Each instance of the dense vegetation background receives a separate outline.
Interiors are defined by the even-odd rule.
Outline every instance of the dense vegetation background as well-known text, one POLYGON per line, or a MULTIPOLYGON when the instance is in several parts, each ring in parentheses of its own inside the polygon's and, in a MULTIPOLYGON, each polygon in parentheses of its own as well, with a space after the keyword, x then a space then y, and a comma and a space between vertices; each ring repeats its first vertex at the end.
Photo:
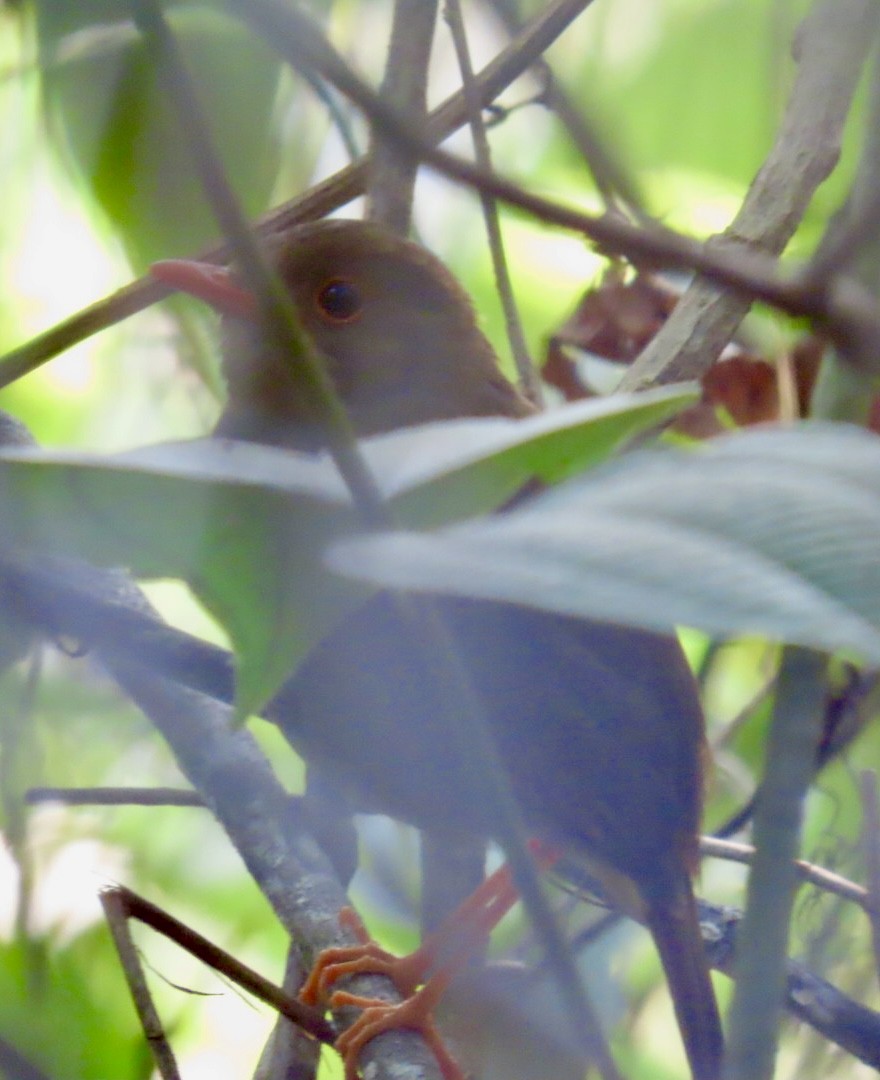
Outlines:
MULTIPOLYGON (((0 857, 0 1035, 47 1077, 120 1080, 150 1075, 152 1068, 95 895, 104 885, 124 881, 275 980, 282 979, 286 934, 210 814, 196 808, 64 807, 53 801, 24 809, 23 793, 31 787, 186 786, 169 750, 152 725, 88 661, 47 646, 37 668, 28 660, 5 672, 1 693, 4 850, 0 857)), ((0 352, 7 352, 144 273, 154 259, 195 254, 217 243, 220 234, 192 170, 189 150, 124 3, 27 0, 0 8, 0 162, 4 210, 0 225, 0 352)), ((642 197, 645 210, 668 226, 702 239, 727 227, 773 143, 794 78, 791 38, 810 5, 798 0, 596 0, 545 54, 562 87, 642 197)), ((213 317, 191 303, 155 305, 78 343, 2 391, 0 406, 25 422, 42 445, 109 452, 207 432, 222 403, 213 317)), ((195 71, 226 171, 251 218, 295 197, 366 150, 369 129, 340 93, 296 74, 224 5, 169 5, 169 17, 195 71)), ((697 630, 682 635, 703 686, 716 763, 706 801, 706 832, 749 798, 760 777, 780 646, 750 635, 714 646, 697 630)), ((274 1019, 157 935, 137 936, 152 975, 150 981, 187 1079, 249 1076, 274 1019)), ((635 1034, 620 1040, 627 1076, 678 1077, 684 1070, 658 965, 644 933, 620 926, 587 954, 602 1015, 635 1034)), ((541 102, 542 79, 530 73, 503 90, 491 132, 494 168, 527 188, 594 214, 605 208, 590 170, 557 116, 541 102)), ((502 209, 506 251, 528 344, 536 359, 609 264, 590 243, 519 213, 502 209)), ((857 709, 862 737, 820 773, 807 799, 802 856, 865 885, 867 848, 878 839, 866 825, 864 771, 877 762, 878 738, 869 700, 857 709)), ((476 194, 423 168, 416 188, 413 229, 462 279, 501 355, 509 354, 476 194)), ((797 896, 790 952, 856 1000, 878 1007, 878 966, 865 913, 840 896, 806 885, 797 896)), ((414 837, 400 826, 374 821, 363 824, 364 861, 351 895, 386 945, 401 950, 416 941, 418 880, 414 837)), ((381 81, 393 11, 383 0, 306 4, 339 51, 375 86, 381 81)), ((809 258, 852 186, 865 140, 867 91, 862 87, 847 121, 840 162, 812 200, 786 255, 809 258)), ((855 1078, 872 1072, 821 1036, 788 1020, 777 1075, 855 1078)), ((749 317, 749 353, 771 365, 788 363, 808 324, 766 307, 749 317)), ((475 66, 479 69, 510 42, 505 18, 516 5, 487 2, 464 5, 475 66)), ((149 594, 169 620, 222 643, 227 637, 178 581, 149 583, 149 594)), ((445 22, 439 21, 427 85, 432 106, 461 84, 445 22)), ((699 889, 715 903, 742 905, 745 868, 710 859, 699 889)), ((253 731, 292 791, 302 784, 302 767, 270 725, 254 720, 253 731)), ((855 390, 864 416, 872 382, 863 378, 855 390)), ((523 22, 550 3, 523 3, 516 15, 523 22)), ((471 142, 462 130, 447 145, 466 156, 471 142)), ((515 919, 503 942, 515 944, 524 929, 515 919)), ((339 1067, 328 1050, 323 1068, 339 1067)), ((730 984, 717 980, 722 1003, 730 984)))

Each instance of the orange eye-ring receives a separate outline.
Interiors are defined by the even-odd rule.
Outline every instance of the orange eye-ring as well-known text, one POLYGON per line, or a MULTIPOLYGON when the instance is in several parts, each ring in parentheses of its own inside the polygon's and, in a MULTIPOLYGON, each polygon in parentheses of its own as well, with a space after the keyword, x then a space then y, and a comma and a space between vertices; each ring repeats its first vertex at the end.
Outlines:
POLYGON ((361 293, 355 283, 346 279, 332 279, 321 285, 316 294, 316 303, 320 313, 326 321, 337 324, 349 323, 357 319, 361 313, 363 305, 361 293))

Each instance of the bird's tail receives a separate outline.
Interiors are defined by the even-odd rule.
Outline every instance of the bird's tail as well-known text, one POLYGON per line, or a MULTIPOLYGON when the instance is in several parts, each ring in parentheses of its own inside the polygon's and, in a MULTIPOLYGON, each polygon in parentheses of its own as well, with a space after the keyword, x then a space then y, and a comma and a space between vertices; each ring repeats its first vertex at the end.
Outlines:
POLYGON ((688 878, 683 879, 664 900, 649 904, 646 921, 656 943, 669 985, 693 1080, 720 1080, 724 1037, 704 949, 695 899, 688 878))

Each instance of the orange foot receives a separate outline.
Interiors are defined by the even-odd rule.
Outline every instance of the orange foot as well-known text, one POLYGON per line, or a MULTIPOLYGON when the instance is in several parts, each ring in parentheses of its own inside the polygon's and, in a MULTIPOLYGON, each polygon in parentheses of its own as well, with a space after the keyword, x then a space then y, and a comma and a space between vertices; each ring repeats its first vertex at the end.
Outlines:
POLYGON ((464 1080, 464 1073, 448 1050, 433 1019, 433 1010, 446 988, 448 980, 443 976, 435 976, 430 982, 399 1004, 392 1004, 339 991, 332 995, 330 1002, 332 1009, 352 1005, 361 1007, 363 1011, 354 1024, 338 1038, 336 1046, 343 1059, 346 1080, 356 1080, 358 1073, 357 1064, 362 1048, 377 1035, 393 1029, 407 1029, 419 1032, 435 1056, 444 1080, 464 1080))
MULTIPOLYGON (((366 1043, 383 1032, 396 1028, 419 1031, 436 1056, 444 1080, 463 1080, 463 1073, 446 1048, 432 1018, 432 1013, 454 975, 516 901, 517 893, 507 868, 503 867, 490 876, 441 926, 418 950, 403 958, 395 957, 371 941, 361 920, 351 908, 345 908, 340 914, 340 925, 357 937, 359 945, 331 948, 321 953, 300 994, 301 1000, 313 1006, 326 1001, 332 1009, 352 1004, 364 1010, 352 1026, 337 1040, 336 1047, 343 1058, 346 1080, 356 1080, 358 1056, 366 1043), (382 974, 391 978, 405 1000, 398 1005, 339 991, 331 992, 332 985, 341 978, 361 973, 382 974)), ((533 845, 533 851, 541 869, 549 867, 558 858, 554 850, 542 845, 533 845)))
POLYGON ((364 973, 387 975, 404 997, 410 997, 424 980, 429 960, 421 949, 403 958, 395 957, 371 940, 361 919, 353 909, 346 907, 341 910, 339 920, 342 929, 355 935, 359 943, 355 945, 328 948, 321 952, 299 995, 303 1003, 315 1006, 327 1000, 331 986, 342 977, 364 973))
POLYGON ((393 956, 370 939, 364 925, 353 909, 345 908, 340 912, 340 925, 360 939, 357 945, 330 948, 321 953, 300 994, 303 1003, 314 1005, 327 1001, 331 1010, 352 1005, 364 1010, 354 1023, 337 1039, 336 1048, 343 1059, 346 1080, 357 1080, 359 1054, 368 1042, 386 1030, 405 1029, 419 1031, 437 1059, 444 1080, 464 1080, 462 1071, 446 1047, 432 1017, 432 1012, 446 988, 448 977, 437 973, 418 991, 424 981, 431 958, 429 949, 423 948, 402 958, 393 956), (333 983, 344 977, 360 973, 383 974, 390 978, 404 998, 403 1002, 394 1004, 341 991, 330 992, 333 983))

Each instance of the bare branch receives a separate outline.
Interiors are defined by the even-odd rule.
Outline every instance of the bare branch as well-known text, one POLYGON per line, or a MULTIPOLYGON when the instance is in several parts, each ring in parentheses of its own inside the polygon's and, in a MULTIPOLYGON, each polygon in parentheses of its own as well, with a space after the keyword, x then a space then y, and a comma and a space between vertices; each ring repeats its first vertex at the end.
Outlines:
MULTIPOLYGON (((591 216, 532 193, 507 180, 485 171, 426 142, 356 75, 302 12, 280 6, 279 0, 255 0, 237 12, 296 67, 314 68, 351 98, 374 123, 382 124, 387 136, 393 136, 402 146, 451 179, 492 195, 548 223, 585 234, 605 249, 618 252, 636 262, 693 269, 703 276, 750 298, 764 300, 791 314, 812 316, 841 348, 857 350, 862 357, 880 352, 880 320, 873 297, 850 279, 841 280, 829 289, 818 291, 810 284, 788 279, 779 272, 778 259, 740 241, 736 245, 698 242, 662 227, 637 227, 615 215, 591 216)), ((863 5, 871 0, 846 0, 863 5)))
MULTIPOLYGON (((396 0, 386 67, 380 91, 381 96, 414 124, 424 124, 427 99, 426 91, 430 57, 439 0, 396 0)), ((414 188, 418 164, 416 159, 402 153, 397 145, 383 140, 381 128, 373 127, 371 133, 367 218, 381 223, 399 235, 405 236, 409 233, 414 188)))
MULTIPOLYGON (((504 315, 507 335, 518 374, 520 387, 532 403, 540 406, 543 401, 540 379, 529 354, 515 299, 505 254, 496 200, 490 195, 481 192, 480 197, 494 270, 496 286, 504 315)), ((477 165, 485 172, 491 171, 491 153, 482 116, 459 0, 446 0, 445 16, 450 29, 461 73, 463 88, 469 111, 469 122, 477 165)))
MULTIPOLYGON (((291 935, 294 946, 302 954, 304 967, 310 967, 318 951, 344 941, 338 914, 347 900, 323 853, 309 834, 297 828, 291 819, 290 802, 249 733, 231 728, 229 713, 215 703, 134 665, 112 659, 107 665, 123 689, 161 731, 171 747, 181 769, 200 792, 238 850, 249 871, 291 935)), ((438 1077, 433 1055, 415 1033, 393 1031, 374 1040, 363 1051, 364 1068, 373 1068, 376 1076, 398 1076, 403 1060, 424 1070, 426 1076, 438 1077)), ((369 975, 361 994, 394 999, 395 994, 388 980, 369 975)))
MULTIPOLYGON (((873 0, 818 0, 798 31, 794 49, 799 69, 777 138, 730 227, 708 246, 721 251, 781 254, 802 219, 816 189, 837 164, 843 128, 864 63, 875 37, 879 9, 873 0)), ((753 297, 719 292, 704 281, 694 282, 668 321, 623 378, 621 390, 697 378, 712 365, 750 307, 753 297)))
POLYGON ((195 791, 158 787, 152 788, 92 787, 78 788, 36 787, 28 790, 25 797, 26 804, 35 805, 47 802, 55 802, 73 806, 144 806, 205 807, 204 799, 195 791))
POLYGON ((877 245, 877 229, 880 222, 880 124, 880 64, 875 54, 869 89, 868 117, 862 151, 855 182, 843 208, 832 220, 807 269, 806 276, 819 286, 834 274, 862 261, 866 250, 877 245))
MULTIPOLYGON (((869 895, 866 889, 847 879, 822 867, 803 860, 795 860, 794 865, 798 875, 803 880, 856 904, 867 912, 870 905, 869 895)), ((700 850, 702 855, 722 859, 751 866, 755 855, 755 848, 751 845, 720 839, 716 837, 701 837, 700 850)))
POLYGON ((860 776, 861 799, 863 812, 862 841, 865 858, 868 885, 864 907, 870 921, 876 973, 880 979, 880 806, 878 806, 877 775, 874 770, 864 770, 860 776))
POLYGON ((135 919, 149 926, 216 971, 224 975, 265 1003, 269 1005, 322 1043, 332 1045, 336 1038, 336 1032, 319 1011, 287 996, 268 980, 153 903, 122 886, 116 886, 102 892, 101 900, 117 944, 124 941, 126 953, 133 954, 133 945, 127 926, 128 920, 135 919))
MULTIPOLYGON (((880 1014, 854 1000, 798 962, 789 959, 786 969, 786 1009, 825 1037, 874 1069, 880 1068, 880 1014)), ((699 901, 700 919, 707 942, 707 950, 713 967, 729 975, 733 974, 738 932, 743 913, 731 908, 722 908, 699 901)))

